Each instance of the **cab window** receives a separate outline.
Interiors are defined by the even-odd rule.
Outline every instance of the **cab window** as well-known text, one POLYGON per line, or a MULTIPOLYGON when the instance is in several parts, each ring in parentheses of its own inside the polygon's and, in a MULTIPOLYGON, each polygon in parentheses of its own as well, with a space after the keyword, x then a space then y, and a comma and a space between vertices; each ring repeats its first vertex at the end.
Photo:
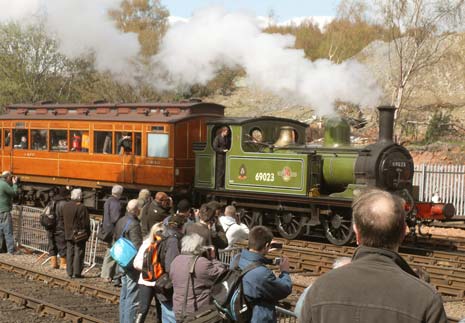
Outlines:
POLYGON ((169 136, 168 134, 156 133, 148 133, 147 136, 147 155, 148 157, 152 157, 167 158, 169 155, 169 136))

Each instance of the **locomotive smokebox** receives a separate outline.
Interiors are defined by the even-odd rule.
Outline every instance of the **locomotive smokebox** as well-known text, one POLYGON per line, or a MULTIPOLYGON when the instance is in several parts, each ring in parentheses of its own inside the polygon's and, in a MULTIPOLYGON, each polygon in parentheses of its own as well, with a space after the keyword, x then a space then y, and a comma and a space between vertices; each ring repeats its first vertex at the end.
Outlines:
POLYGON ((394 116, 396 108, 393 106, 378 106, 379 114, 379 142, 384 142, 386 143, 393 142, 394 124, 394 116))

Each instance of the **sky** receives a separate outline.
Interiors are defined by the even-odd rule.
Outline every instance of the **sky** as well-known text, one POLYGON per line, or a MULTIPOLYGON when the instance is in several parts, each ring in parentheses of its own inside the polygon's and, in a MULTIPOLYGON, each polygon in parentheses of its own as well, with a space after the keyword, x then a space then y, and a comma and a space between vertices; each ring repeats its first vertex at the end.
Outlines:
POLYGON ((191 16, 194 11, 210 5, 221 5, 230 10, 240 10, 245 9, 257 16, 268 16, 272 10, 277 21, 281 22, 289 20, 293 18, 305 16, 335 16, 337 6, 340 0, 162 0, 161 2, 170 12, 171 16, 187 18, 191 16))

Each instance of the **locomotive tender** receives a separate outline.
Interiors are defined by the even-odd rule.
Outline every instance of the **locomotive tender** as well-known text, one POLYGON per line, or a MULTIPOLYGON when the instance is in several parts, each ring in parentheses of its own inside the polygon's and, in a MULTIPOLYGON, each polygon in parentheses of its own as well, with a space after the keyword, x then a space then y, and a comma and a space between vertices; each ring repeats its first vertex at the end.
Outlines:
POLYGON ((272 117, 215 119, 208 122, 207 142, 193 146, 196 153, 195 188, 203 199, 215 198, 225 204, 235 204, 243 219, 249 226, 260 224, 275 226, 282 237, 294 239, 304 232, 309 235, 314 227, 322 225, 327 239, 334 244, 341 245, 351 242, 354 236, 352 225, 351 204, 353 197, 365 187, 377 187, 399 195, 405 200, 408 213, 408 225, 412 228, 425 221, 450 219, 456 211, 451 204, 418 203, 413 185, 413 159, 406 148, 393 142, 393 121, 395 108, 389 106, 379 107, 379 140, 374 144, 361 148, 350 147, 350 126, 343 120, 330 119, 325 128, 325 146, 309 145, 305 144, 305 130, 307 125, 293 120, 272 117), (229 126, 231 147, 226 154, 225 188, 215 189, 215 153, 212 147, 213 140, 219 128, 229 126))

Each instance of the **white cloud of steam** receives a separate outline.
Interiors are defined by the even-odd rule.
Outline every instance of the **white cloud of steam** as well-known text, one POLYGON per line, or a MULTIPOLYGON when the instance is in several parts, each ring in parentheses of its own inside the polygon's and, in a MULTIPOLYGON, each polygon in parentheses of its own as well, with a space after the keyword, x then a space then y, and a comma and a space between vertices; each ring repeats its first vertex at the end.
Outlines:
POLYGON ((321 114, 331 113, 335 101, 342 100, 365 106, 375 106, 381 96, 381 91, 368 69, 358 62, 351 60, 338 65, 326 60, 310 61, 304 58, 304 51, 292 49, 295 40, 293 36, 263 33, 256 18, 244 12, 226 12, 222 7, 210 7, 195 13, 188 22, 175 24, 168 31, 162 42, 160 52, 154 58, 155 65, 164 70, 162 74, 169 77, 170 83, 156 83, 160 88, 192 85, 197 83, 204 84, 213 78, 221 65, 229 67, 241 66, 246 70, 248 81, 257 86, 298 103, 309 104, 321 114))
POLYGON ((116 28, 115 24, 108 15, 108 10, 119 8, 120 1, 112 0, 0 0, 0 19, 4 20, 11 19, 16 19, 21 22, 28 22, 34 14, 40 11, 46 13, 45 24, 48 32, 59 40, 60 51, 69 57, 74 58, 87 54, 91 51, 95 52, 96 68, 102 71, 110 71, 120 79, 131 80, 135 73, 135 66, 129 62, 138 55, 140 45, 137 39, 137 35, 133 33, 123 33, 116 28))

